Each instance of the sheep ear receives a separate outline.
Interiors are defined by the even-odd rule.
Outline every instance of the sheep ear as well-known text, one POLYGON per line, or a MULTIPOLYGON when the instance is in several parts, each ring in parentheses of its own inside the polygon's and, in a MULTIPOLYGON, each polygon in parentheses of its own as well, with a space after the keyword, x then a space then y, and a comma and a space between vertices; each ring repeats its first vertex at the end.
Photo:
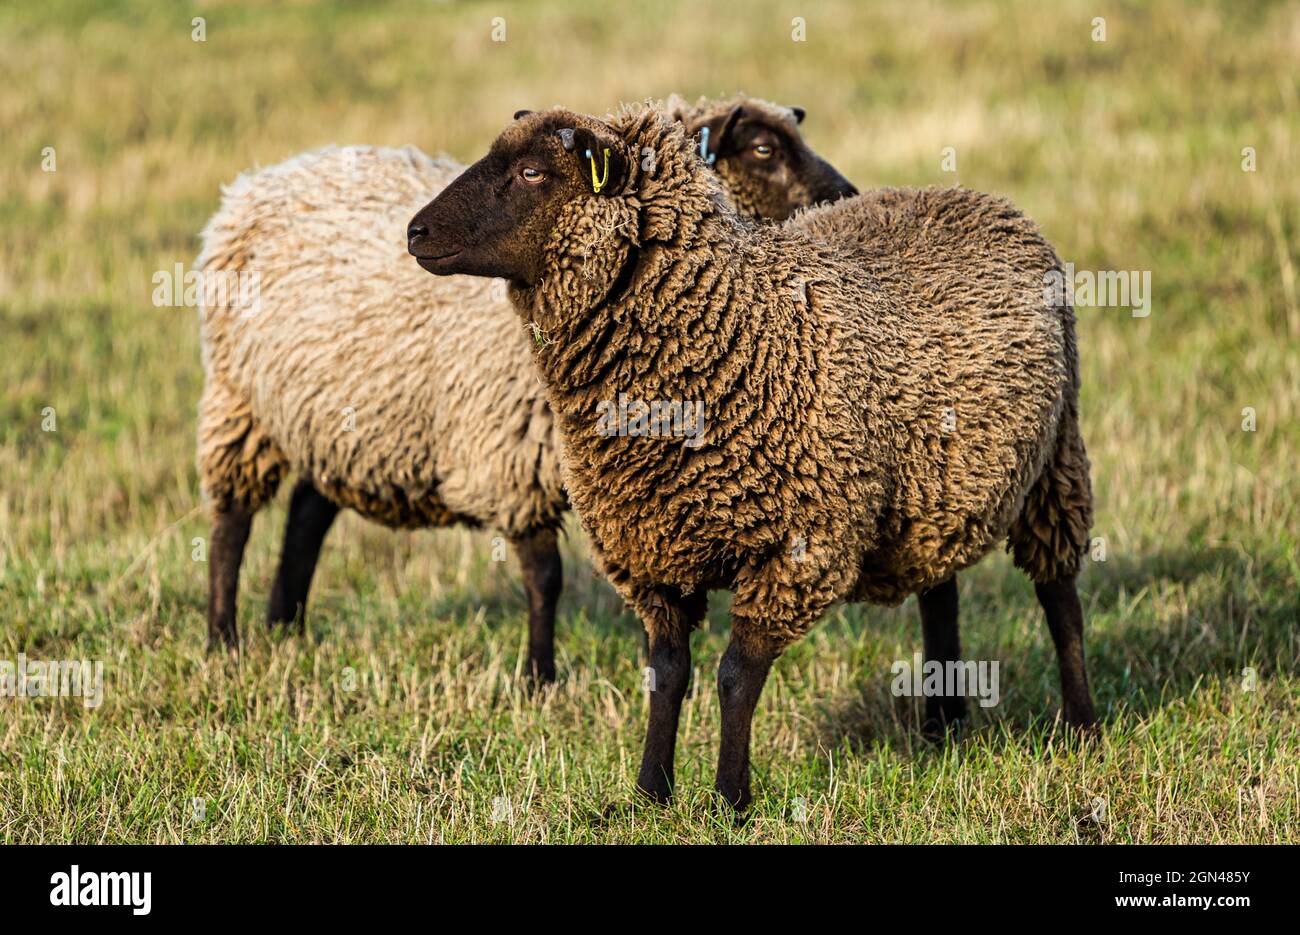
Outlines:
POLYGON ((628 164, 624 146, 617 139, 609 139, 587 128, 577 128, 572 131, 572 147, 568 146, 566 131, 560 130, 561 143, 578 158, 580 173, 594 193, 610 195, 621 191, 628 177, 628 164))
POLYGON ((804 108, 797 106, 791 106, 789 109, 797 124, 801 124, 806 116, 806 111, 804 108))
POLYGON ((533 113, 533 110, 523 109, 515 112, 512 119, 516 120, 533 113))
POLYGON ((740 120, 745 114, 744 105, 736 105, 727 112, 702 123, 697 131, 699 139, 699 154, 706 163, 713 164, 719 156, 723 154, 731 134, 740 120))

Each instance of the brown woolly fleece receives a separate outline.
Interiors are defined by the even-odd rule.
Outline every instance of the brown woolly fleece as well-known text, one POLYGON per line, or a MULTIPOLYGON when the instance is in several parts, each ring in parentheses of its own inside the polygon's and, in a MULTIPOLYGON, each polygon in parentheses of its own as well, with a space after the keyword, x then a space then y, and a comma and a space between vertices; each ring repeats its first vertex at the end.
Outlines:
POLYGON ((507 129, 493 151, 570 126, 591 127, 629 154, 654 150, 654 175, 630 157, 622 189, 565 203, 543 251, 540 282, 510 290, 520 317, 543 338, 532 348, 563 437, 566 486, 602 566, 657 639, 684 639, 679 593, 732 589, 733 638, 760 653, 776 652, 803 634, 835 600, 894 602, 946 580, 1005 540, 1035 581, 1072 574, 1078 566, 1089 522, 1088 466, 1077 430, 1073 311, 1044 300, 1045 275, 1061 264, 1034 225, 1003 200, 967 191, 884 192, 814 209, 781 226, 755 225, 731 208, 685 132, 659 107, 628 108, 608 124, 558 110, 531 116, 507 129), (704 441, 601 432, 601 413, 622 394, 633 400, 703 401, 704 441))
MULTIPOLYGON (((1061 263, 1035 226, 1006 200, 957 187, 921 190, 878 189, 860 196, 853 211, 804 211, 793 224, 819 239, 863 249, 875 277, 894 291, 910 291, 914 299, 944 318, 945 340, 962 351, 959 357, 994 352, 999 335, 972 322, 968 331, 960 307, 980 303, 996 309, 1011 288, 1018 289, 1018 302, 1034 302, 1032 279, 1023 274, 1038 272, 1038 292, 1050 292, 1061 263), (1021 274, 1014 286, 1006 278, 1011 269, 1021 274), (987 335, 972 343, 970 335, 987 335)), ((1010 529, 1008 545, 1016 564, 1036 583, 1075 575, 1079 569, 1092 521, 1092 501, 1088 461, 1078 422, 1078 369, 1073 305, 1048 303, 1040 296, 1039 301, 1059 315, 1067 377, 1055 451, 1010 529)), ((955 422, 962 406, 952 407, 955 422)))
MULTIPOLYGON (((201 309, 201 332, 206 379, 199 412, 198 451, 201 485, 214 510, 257 510, 271 498, 288 470, 307 478, 330 500, 393 527, 425 527, 461 522, 498 529, 511 537, 557 525, 567 505, 559 472, 560 444, 530 354, 531 339, 512 312, 503 282, 463 277, 433 281, 406 257, 404 232, 409 215, 463 171, 453 160, 430 158, 411 146, 400 150, 357 146, 316 150, 241 177, 225 189, 222 206, 204 230, 199 264, 206 274, 253 272, 260 278, 260 304, 252 310, 217 304, 201 309)), ((812 182, 848 184, 804 145, 789 110, 740 96, 725 103, 728 110, 743 104, 753 121, 766 115, 784 126, 812 182)), ((809 203, 813 185, 785 172, 748 187, 785 213, 809 203)), ((679 117, 697 126, 720 106, 703 100, 693 108, 678 103, 679 117)), ((715 164, 738 186, 748 177, 724 158, 715 164)))

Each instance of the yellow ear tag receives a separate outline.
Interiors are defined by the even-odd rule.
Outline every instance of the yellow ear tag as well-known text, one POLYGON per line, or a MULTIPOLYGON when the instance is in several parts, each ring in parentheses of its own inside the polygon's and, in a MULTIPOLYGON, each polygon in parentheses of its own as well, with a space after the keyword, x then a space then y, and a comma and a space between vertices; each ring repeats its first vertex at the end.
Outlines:
POLYGON ((609 169, 609 148, 604 148, 604 168, 603 177, 597 178, 596 161, 590 150, 586 150, 585 154, 590 159, 593 190, 594 193, 599 193, 607 182, 609 169))

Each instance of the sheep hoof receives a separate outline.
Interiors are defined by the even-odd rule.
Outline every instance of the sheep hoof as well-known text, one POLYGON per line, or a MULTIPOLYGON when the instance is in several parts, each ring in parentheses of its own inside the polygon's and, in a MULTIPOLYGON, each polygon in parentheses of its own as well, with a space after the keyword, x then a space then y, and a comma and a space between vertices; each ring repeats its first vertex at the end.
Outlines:
POLYGON ((748 808, 748 802, 739 809, 723 794, 719 792, 712 799, 709 809, 709 814, 713 821, 721 825, 729 825, 738 829, 748 824, 751 814, 748 808))
POLYGON ((553 656, 534 655, 530 653, 528 660, 528 676, 530 680, 534 680, 544 683, 554 682, 556 678, 556 668, 553 656))
POLYGON ((1090 709, 1083 712, 1074 711, 1068 708, 1062 714, 1062 722, 1068 734, 1081 740, 1089 740, 1099 737, 1101 733, 1100 724, 1090 709))
POLYGON ((282 631, 300 636, 305 633, 305 614, 300 607, 291 612, 286 609, 271 608, 265 620, 267 629, 272 632, 282 631))
POLYGON ((288 621, 277 622, 267 619, 267 633, 269 641, 272 645, 279 645, 305 635, 305 624, 288 621))
POLYGON ((921 726, 921 734, 929 741, 939 743, 951 737, 955 738, 959 736, 964 725, 966 716, 965 700, 961 698, 948 698, 941 704, 927 710, 921 726))
POLYGON ((525 677, 525 692, 530 696, 536 696, 542 693, 556 682, 556 672, 553 666, 548 669, 544 667, 530 666, 529 670, 525 677))
POLYGON ((752 796, 748 786, 735 789, 727 788, 720 783, 715 785, 715 790, 730 810, 736 814, 738 819, 748 808, 752 802, 752 796))
POLYGON ((228 659, 234 661, 238 661, 240 654, 239 646, 237 641, 231 641, 224 639, 218 639, 210 637, 206 643, 205 652, 207 656, 211 657, 223 651, 228 659))
POLYGON ((636 802, 643 804, 647 803, 662 806, 668 805, 671 801, 672 795, 672 785, 661 773, 655 781, 638 780, 636 787, 636 802))
POLYGON ((920 732, 923 739, 928 742, 936 745, 945 743, 951 738, 956 740, 960 733, 960 724, 938 720, 931 720, 927 719, 921 726, 920 732))

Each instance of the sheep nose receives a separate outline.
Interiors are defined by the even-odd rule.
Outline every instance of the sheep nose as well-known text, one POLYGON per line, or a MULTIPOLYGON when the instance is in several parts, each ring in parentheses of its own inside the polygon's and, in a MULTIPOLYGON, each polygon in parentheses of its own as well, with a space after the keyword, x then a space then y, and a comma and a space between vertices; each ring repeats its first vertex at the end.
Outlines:
POLYGON ((428 229, 426 225, 419 223, 413 221, 408 227, 407 233, 408 239, 408 251, 412 251, 418 244, 428 236, 428 229))

